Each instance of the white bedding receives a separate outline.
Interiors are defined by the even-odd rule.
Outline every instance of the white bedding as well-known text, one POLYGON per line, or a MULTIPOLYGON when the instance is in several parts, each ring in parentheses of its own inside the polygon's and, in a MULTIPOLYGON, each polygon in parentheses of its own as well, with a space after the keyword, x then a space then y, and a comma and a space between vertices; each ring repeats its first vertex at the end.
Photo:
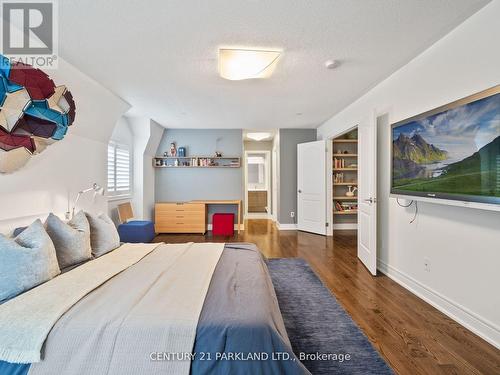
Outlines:
POLYGON ((31 363, 41 361, 41 348, 48 334, 59 318, 83 297, 117 274, 136 263, 161 244, 125 244, 114 251, 55 278, 5 303, 0 306, 0 360, 15 363, 31 363))

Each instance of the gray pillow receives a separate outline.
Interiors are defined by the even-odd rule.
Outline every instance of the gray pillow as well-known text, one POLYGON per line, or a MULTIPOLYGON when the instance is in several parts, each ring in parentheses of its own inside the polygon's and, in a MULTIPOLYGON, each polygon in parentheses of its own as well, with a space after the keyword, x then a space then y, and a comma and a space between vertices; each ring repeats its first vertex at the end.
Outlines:
POLYGON ((103 214, 96 216, 89 213, 85 213, 90 225, 90 234, 92 253, 93 256, 98 257, 119 247, 120 245, 120 238, 114 223, 107 215, 103 214))
POLYGON ((85 261, 91 258, 90 229, 89 223, 83 211, 79 211, 68 223, 64 223, 59 217, 51 213, 48 217, 45 223, 46 230, 51 239, 54 244, 59 266, 62 269, 85 261))
POLYGON ((50 238, 46 232, 41 221, 37 220, 15 238, 8 238, 0 234, 0 302, 15 297, 23 292, 49 280, 56 276, 60 273, 54 246, 50 238))

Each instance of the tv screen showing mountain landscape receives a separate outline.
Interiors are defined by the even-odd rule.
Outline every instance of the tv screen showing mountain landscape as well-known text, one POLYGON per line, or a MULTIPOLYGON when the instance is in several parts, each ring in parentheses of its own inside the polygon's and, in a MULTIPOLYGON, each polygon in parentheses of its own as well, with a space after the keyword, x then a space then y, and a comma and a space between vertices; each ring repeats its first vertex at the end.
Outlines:
POLYGON ((393 125, 392 132, 393 147, 392 158, 392 193, 397 194, 423 196, 500 204, 500 94, 497 89, 496 94, 455 107, 450 106, 445 110, 425 116, 415 118, 393 125))

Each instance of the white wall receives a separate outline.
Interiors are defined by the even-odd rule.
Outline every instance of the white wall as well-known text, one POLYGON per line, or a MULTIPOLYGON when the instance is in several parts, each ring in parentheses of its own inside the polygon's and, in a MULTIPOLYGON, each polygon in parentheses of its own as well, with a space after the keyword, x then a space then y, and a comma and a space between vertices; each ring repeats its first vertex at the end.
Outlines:
POLYGON ((409 224, 414 210, 401 208, 388 196, 389 182, 388 178, 390 137, 388 130, 389 123, 393 123, 496 85, 500 83, 500 49, 497 44, 500 37, 500 1, 496 0, 481 10, 423 53, 324 124, 318 130, 318 136, 323 139, 339 133, 355 125, 365 116, 387 113, 388 119, 379 118, 379 134, 383 138, 378 142, 381 147, 379 177, 383 179, 379 185, 381 190, 378 194, 382 211, 381 238, 379 253, 379 269, 493 344, 500 348, 500 271, 500 213, 420 202, 418 220, 413 224, 409 224), (431 261, 431 272, 425 272, 423 263, 425 256, 431 261))
POLYGON ((143 202, 143 217, 146 219, 153 220, 154 215, 155 195, 156 195, 155 188, 155 169, 152 163, 152 159, 156 154, 158 148, 164 133, 165 129, 153 120, 151 120, 149 126, 149 132, 150 136, 144 151, 143 170, 144 175, 143 184, 144 189, 143 202))
POLYGON ((154 216, 155 192, 155 170, 152 163, 152 159, 155 155, 159 144, 163 136, 164 128, 152 120, 145 118, 133 117, 128 119, 133 134, 134 144, 134 154, 133 173, 134 185, 133 205, 135 217, 139 219, 152 220, 154 216))
POLYGON ((110 139, 111 140, 119 144, 129 146, 131 154, 131 164, 132 176, 131 174, 132 182, 131 180, 132 191, 131 195, 126 197, 122 197, 118 199, 111 197, 108 203, 108 214, 117 225, 120 224, 117 207, 120 204, 127 202, 132 202, 134 198, 133 180, 134 176, 133 177, 134 143, 134 138, 128 118, 126 116, 122 116, 117 122, 114 129, 110 139))
MULTIPOLYGON (((8 175, 0 175, 0 232, 7 233, 15 226, 28 224, 38 217, 44 218, 50 211, 63 216, 67 209, 69 196, 71 201, 75 198, 76 192, 96 182, 105 186, 106 178, 107 143, 117 120, 129 108, 128 104, 65 61, 60 58, 58 69, 47 72, 57 85, 65 84, 72 93, 76 104, 76 118, 74 124, 69 128, 68 135, 62 140, 52 145, 39 155, 35 156, 20 170, 8 175)), ((94 204, 84 197, 81 205, 88 209, 96 211, 106 211, 107 207, 106 199, 100 199, 94 204)))

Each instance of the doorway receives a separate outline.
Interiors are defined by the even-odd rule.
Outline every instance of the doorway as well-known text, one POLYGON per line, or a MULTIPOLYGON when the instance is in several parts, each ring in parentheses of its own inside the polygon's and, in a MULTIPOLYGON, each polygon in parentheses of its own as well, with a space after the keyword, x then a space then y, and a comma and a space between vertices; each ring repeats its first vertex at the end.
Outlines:
POLYGON ((330 194, 329 198, 332 203, 332 207, 330 213, 333 225, 333 230, 356 230, 358 245, 358 257, 372 275, 376 275, 377 271, 377 129, 375 116, 365 116, 358 125, 347 132, 330 139, 332 148, 332 177, 330 194))
POLYGON ((271 152, 267 150, 245 151, 245 213, 247 218, 271 218, 271 167, 270 169, 271 152))
POLYGON ((333 230, 357 230, 358 226, 358 128, 356 127, 332 139, 332 198, 333 202, 332 207, 332 216, 333 230))

